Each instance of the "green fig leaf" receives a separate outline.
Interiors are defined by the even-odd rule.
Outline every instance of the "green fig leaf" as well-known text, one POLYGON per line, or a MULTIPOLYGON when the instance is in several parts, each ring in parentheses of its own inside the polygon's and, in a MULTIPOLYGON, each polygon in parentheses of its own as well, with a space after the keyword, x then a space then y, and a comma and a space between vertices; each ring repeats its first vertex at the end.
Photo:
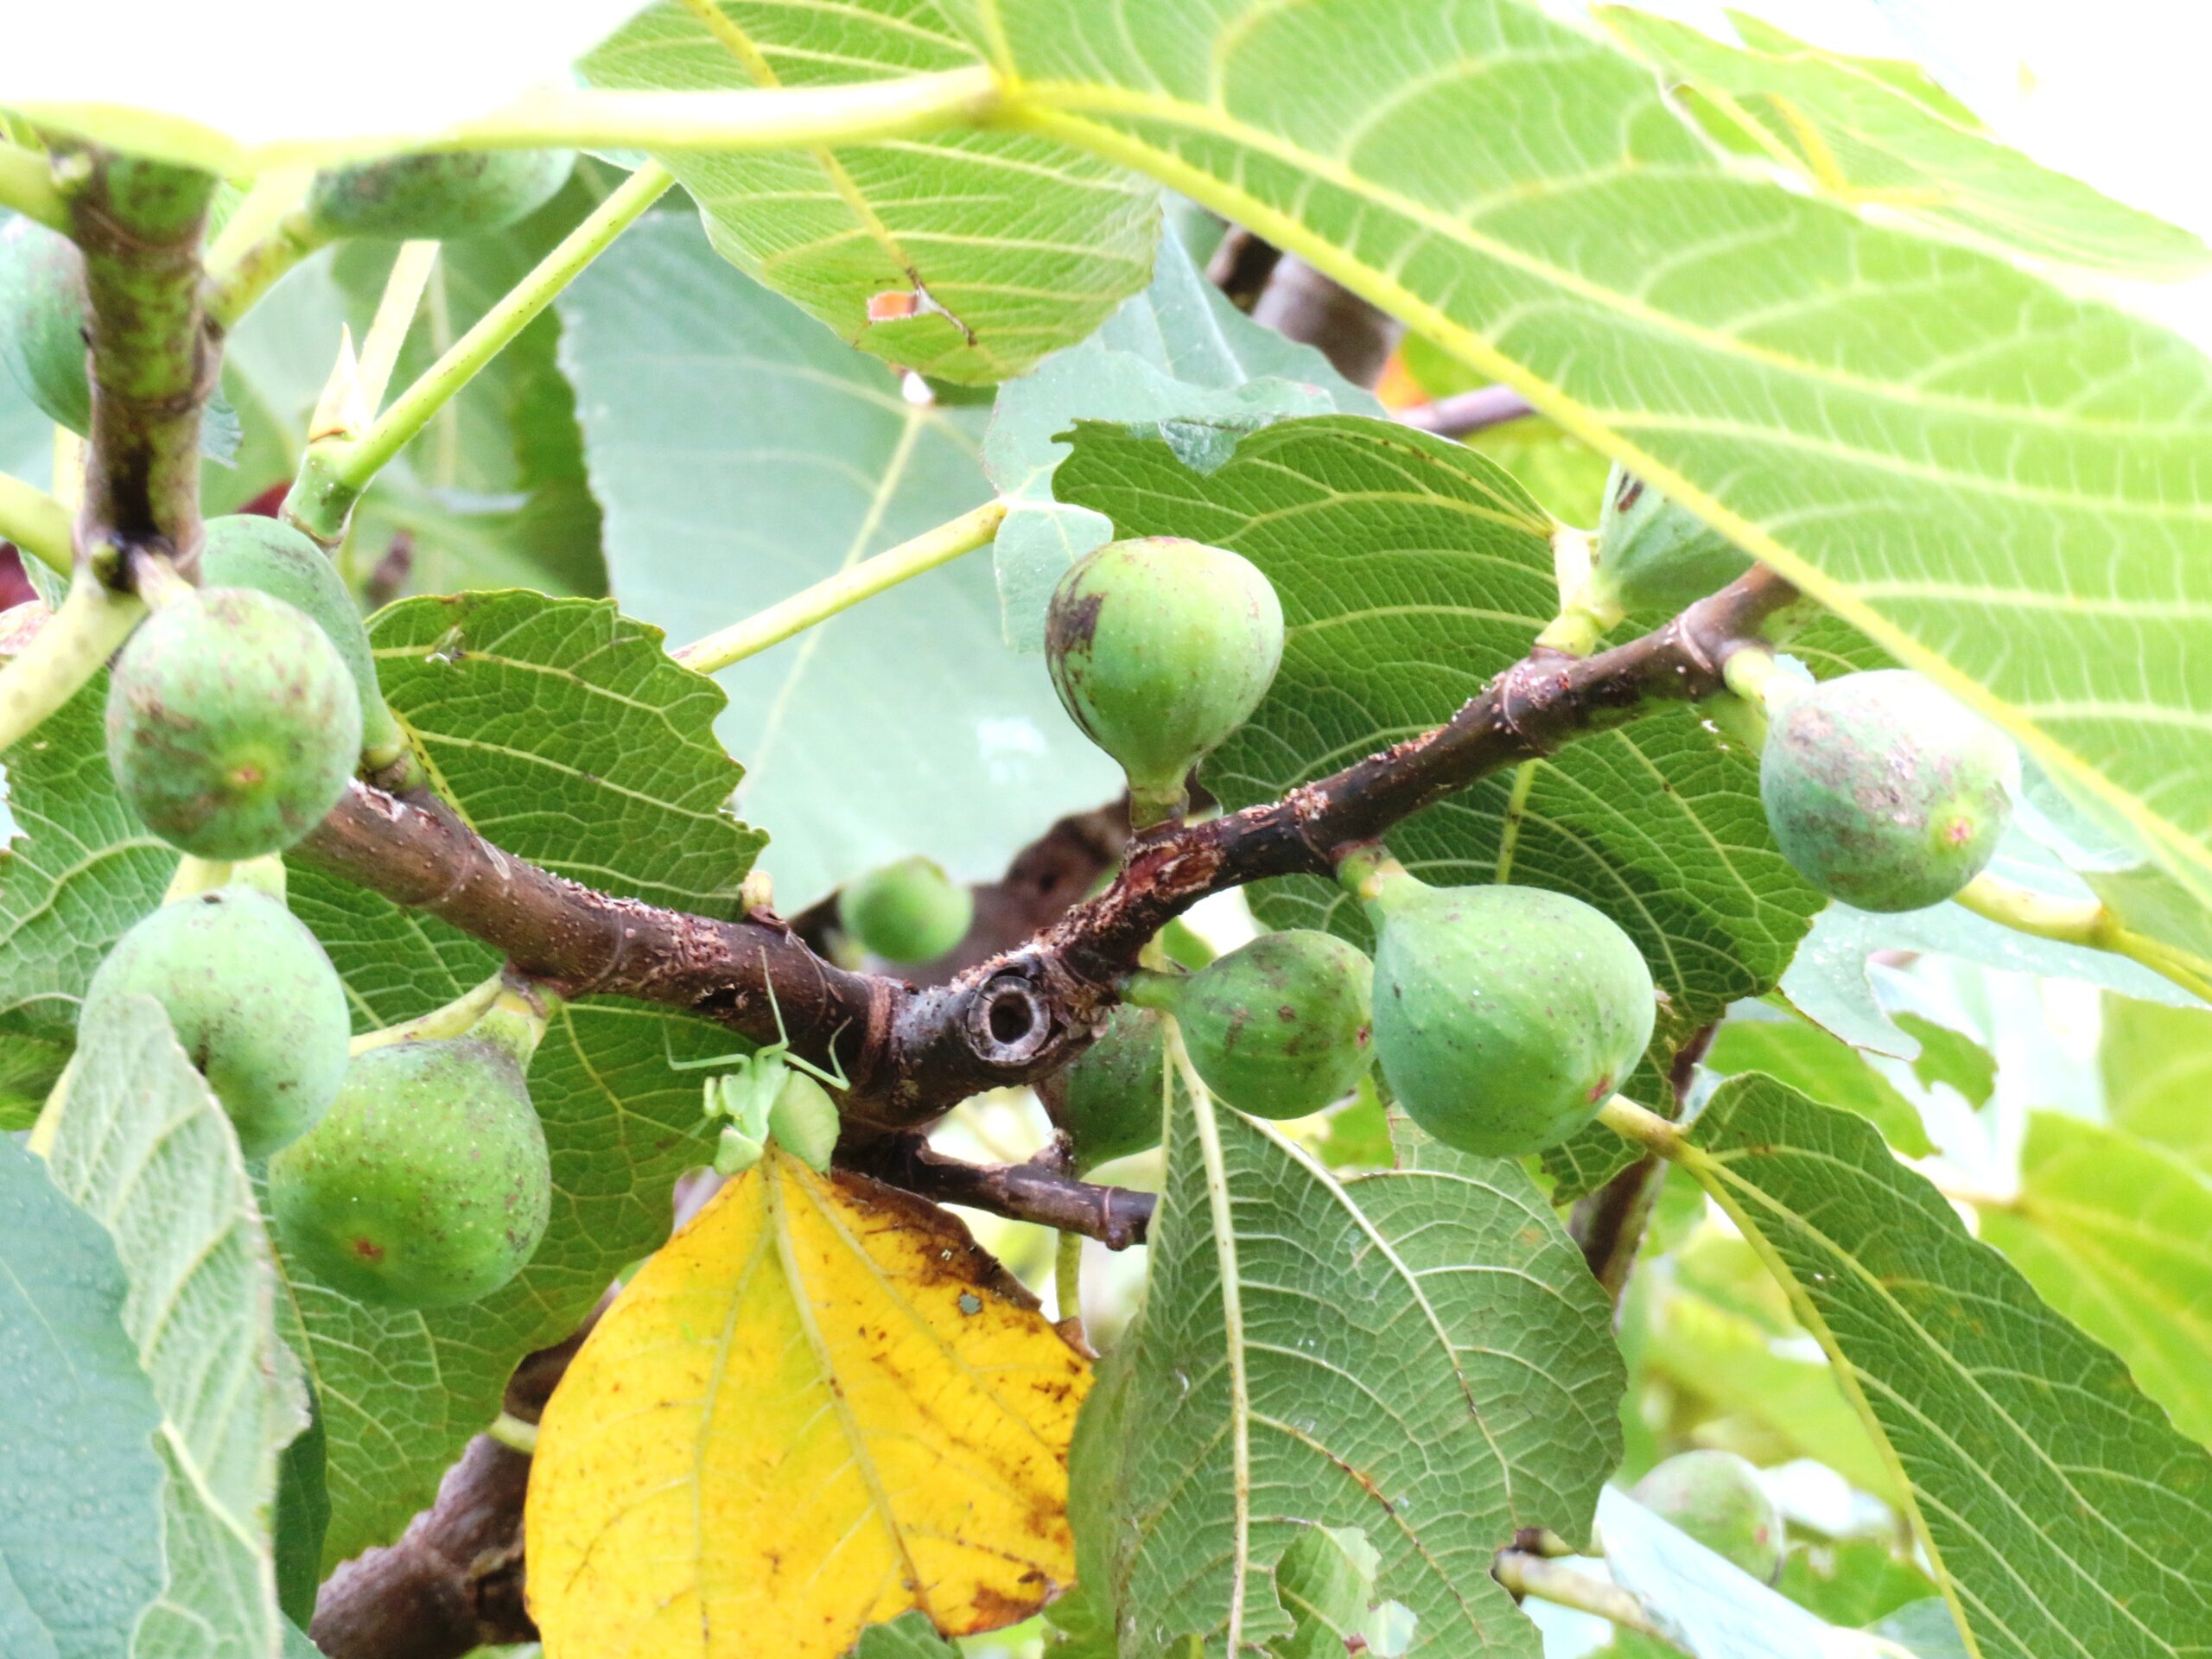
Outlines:
MULTIPOLYGON (((1154 188, 1115 166, 1048 141, 1011 133, 958 130, 899 143, 757 154, 678 151, 658 156, 695 199, 717 251, 751 276, 791 298, 852 344, 900 365, 958 384, 989 384, 1020 375, 1048 353, 1081 340, 1149 279, 1160 215, 1154 188)), ((660 90, 840 85, 973 67, 979 55, 929 0, 854 5, 717 0, 715 29, 676 3, 652 5, 582 60, 583 77, 596 86, 660 90)))

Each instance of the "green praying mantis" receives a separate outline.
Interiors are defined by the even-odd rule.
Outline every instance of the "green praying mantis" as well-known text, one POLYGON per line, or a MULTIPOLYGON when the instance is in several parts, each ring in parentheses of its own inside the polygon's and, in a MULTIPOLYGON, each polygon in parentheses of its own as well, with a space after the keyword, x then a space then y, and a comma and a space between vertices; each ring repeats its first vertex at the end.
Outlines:
POLYGON ((824 1086, 842 1091, 849 1084, 836 1054, 836 1033, 831 1038, 831 1069, 826 1071, 792 1053, 772 984, 767 990, 779 1034, 777 1041, 756 1050, 690 1060, 677 1060, 668 1043, 667 1027, 662 1028, 669 1066, 677 1071, 715 1070, 721 1074, 708 1077, 703 1088, 704 1127, 723 1119, 712 1167, 727 1178, 739 1174, 760 1161, 770 1140, 819 1173, 827 1172, 840 1128, 839 1110, 824 1086))

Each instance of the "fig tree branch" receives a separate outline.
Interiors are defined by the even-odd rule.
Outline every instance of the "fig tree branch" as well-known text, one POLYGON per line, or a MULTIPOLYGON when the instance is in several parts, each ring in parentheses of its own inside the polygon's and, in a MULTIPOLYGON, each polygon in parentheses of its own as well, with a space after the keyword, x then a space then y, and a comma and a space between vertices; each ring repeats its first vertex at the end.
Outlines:
POLYGON ((1502 1551, 1493 1567, 1493 1576, 1516 1598, 1532 1597, 1602 1618, 1618 1626, 1664 1640, 1637 1598, 1612 1583, 1537 1554, 1516 1550, 1502 1551))
POLYGON ((1116 880, 1027 940, 936 987, 838 969, 770 913, 727 920, 686 915, 595 892, 535 868, 482 842, 454 815, 424 796, 402 799, 358 784, 293 856, 443 919, 503 950, 518 969, 567 995, 616 994, 712 1018, 764 1043, 775 1039, 778 1007, 796 1052, 817 1063, 841 1062, 854 1084, 845 1100, 849 1122, 877 1132, 917 1128, 982 1089, 1028 1083, 1057 1069, 1089 1041, 1153 934, 1199 899, 1268 876, 1331 874, 1339 859, 1414 812, 1491 773, 1630 718, 1652 703, 1712 696, 1722 689, 1725 663, 1796 595, 1778 577, 1757 570, 1650 634, 1585 659, 1539 651, 1507 671, 1441 727, 1268 802, 1203 823, 1164 826, 1134 839, 1116 880))

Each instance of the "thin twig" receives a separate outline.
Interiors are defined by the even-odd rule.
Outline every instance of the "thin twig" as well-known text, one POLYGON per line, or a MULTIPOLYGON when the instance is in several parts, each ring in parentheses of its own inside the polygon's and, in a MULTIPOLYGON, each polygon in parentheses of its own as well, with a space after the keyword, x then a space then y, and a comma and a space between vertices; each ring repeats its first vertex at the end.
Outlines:
POLYGON ((1394 417, 1404 424, 1441 435, 1460 438, 1534 415, 1534 408, 1517 391, 1502 385, 1478 388, 1396 412, 1394 417))
POLYGON ((1665 1641, 1665 1636, 1651 1620, 1637 1598, 1614 1584, 1540 1555, 1509 1549, 1500 1554, 1493 1567, 1493 1577, 1517 1598, 1532 1597, 1603 1618, 1618 1626, 1665 1641))

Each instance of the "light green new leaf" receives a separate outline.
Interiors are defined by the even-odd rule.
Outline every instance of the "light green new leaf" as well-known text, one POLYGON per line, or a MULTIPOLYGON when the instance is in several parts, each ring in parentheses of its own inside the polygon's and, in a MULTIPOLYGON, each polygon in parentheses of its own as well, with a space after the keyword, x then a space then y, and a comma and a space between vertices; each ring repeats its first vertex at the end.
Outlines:
MULTIPOLYGON (((991 495, 977 458, 983 410, 908 402, 895 375, 844 346, 715 256, 693 223, 659 214, 630 232, 563 297, 563 359, 578 388, 593 486, 604 507, 612 588, 626 610, 688 641, 727 626, 847 566, 974 508, 991 495)), ((1006 646, 990 562, 980 552, 912 580, 718 676, 730 699, 718 730, 747 766, 742 808, 776 838, 766 858, 783 911, 792 914, 857 872, 919 851, 966 880, 995 879, 1013 854, 1058 817, 1113 798, 1120 775, 1062 713, 1040 663, 1006 646)))
MULTIPOLYGON (((1548 516, 1495 465, 1455 443, 1383 422, 1340 416, 1287 421, 1246 436, 1226 462, 1203 474, 1184 465, 1166 444, 1108 426, 1083 423, 1054 480, 1059 499, 1105 513, 1119 535, 1181 534, 1238 551, 1265 572, 1281 599, 1287 628, 1282 664, 1270 692, 1251 720, 1205 766, 1204 781, 1230 808, 1268 799, 1440 724, 1523 654, 1557 607, 1548 516)), ((1484 779, 1391 830, 1390 849, 1423 879, 1440 885, 1508 880, 1566 891, 1604 910, 1634 938, 1665 995, 1650 1059, 1628 1089, 1643 1099, 1662 1098, 1662 1069, 1679 1042, 1737 1000, 1770 989, 1822 901, 1774 850, 1758 799, 1756 764, 1687 704, 1565 746, 1542 762, 1484 779)), ((1255 890, 1257 911, 1270 925, 1334 927, 1365 943, 1365 920, 1338 888, 1314 880, 1255 890)), ((1601 1182, 1618 1163, 1620 1142, 1602 1134, 1575 1167, 1567 1195, 1601 1182)))
POLYGON ((162 1586, 162 1465, 154 1449, 162 1416, 122 1316, 129 1288, 109 1233, 55 1190, 45 1166, 10 1136, 0 1136, 0 1375, 10 1404, 0 1417, 0 1649, 15 1659, 112 1659, 129 1651, 130 1631, 162 1586))
MULTIPOLYGON (((372 635, 386 695, 467 820, 505 850, 602 889, 728 917, 760 836, 722 810, 741 771, 719 749, 711 726, 721 702, 711 683, 667 660, 658 632, 618 615, 607 602, 486 594, 406 601, 382 614, 372 635)), ((570 1332, 615 1274, 665 1240, 673 1180, 702 1161, 697 1077, 668 1070, 664 1042, 681 1058, 701 1058, 735 1047, 729 1034, 628 1004, 585 1001, 558 1010, 529 1071, 530 1090, 546 1131, 556 1188, 551 1224, 535 1259, 514 1281, 479 1305, 421 1313, 367 1308, 289 1268, 290 1332, 315 1382, 327 1441, 326 1566, 388 1540, 426 1502, 467 1439, 492 1422, 515 1361, 570 1332)), ((398 1021, 448 1001, 497 969, 495 953, 446 925, 309 870, 294 869, 290 900, 333 956, 364 1027, 398 1021)))
POLYGON ((276 1659, 282 1637, 270 1535, 280 1452, 308 1423, 296 1366, 276 1334, 277 1274, 233 1129, 149 996, 105 997, 88 1008, 48 1158, 54 1184, 109 1229, 130 1290, 122 1314, 162 1414, 156 1446, 167 1472, 162 1514, 168 1581, 133 1634, 131 1659, 276 1659))
POLYGON ((2044 1298, 2124 1358, 2145 1392, 2168 1409, 2178 1427, 2202 1443, 2212 1440, 2212 1179, 2167 1152, 2112 1130, 2052 1113, 2032 1116, 2022 1158, 2021 1188, 2012 1203, 1982 1209, 1982 1235, 2007 1255, 2044 1298))
POLYGON ((1934 105, 1925 86, 1902 84, 1880 72, 1897 67, 1827 52, 1741 14, 1730 14, 1748 45, 1728 45, 1675 21, 1626 7, 1606 6, 1597 15, 1639 55, 1690 86, 1740 126, 1766 156, 1840 202, 1880 207, 1955 235, 2029 255, 2130 276, 2174 280, 2202 270, 2212 257, 2198 237, 2120 203, 2005 146, 1956 105, 1934 105))
MULTIPOLYGON (((1054 143, 1010 132, 969 131, 830 150, 751 155, 679 152, 658 156, 697 201, 717 250, 748 274, 799 303, 849 341, 893 363, 957 382, 991 383, 1020 374, 1049 353, 1081 340, 1149 280, 1159 215, 1155 191, 1139 178, 1054 143)), ((582 73, 598 86, 665 90, 855 84, 975 67, 978 57, 932 1, 718 0, 712 29, 686 7, 669 3, 646 10, 582 60, 582 73)))
POLYGON ((2202 1173, 2212 1173, 2212 1013, 2200 1008, 2171 1008, 2108 994, 2104 1001, 2105 1029, 2099 1052, 2109 1113, 2115 1125, 2133 1135, 2175 1152, 2202 1173))
POLYGON ((1604 1300, 1547 1205, 1516 1166, 1430 1151, 1426 1166, 1341 1185, 1271 1128, 1203 1100, 1176 1115, 1144 1308, 1107 1361, 1079 1423, 1070 1475, 1080 1578, 1096 1623, 1118 1632, 1122 1659, 1148 1659, 1192 1631, 1218 1659, 1231 1630, 1247 1645, 1288 1632, 1270 1569, 1308 1524, 1361 1528, 1379 1554, 1375 1592, 1416 1614, 1414 1655, 1538 1655, 1538 1637, 1487 1573, 1493 1552, 1529 1524, 1585 1537, 1598 1484, 1618 1455, 1617 1404, 1622 1380, 1604 1300))
POLYGON ((2063 784, 2119 811, 2200 898, 2212 893, 2212 710, 2195 665, 2212 658, 2212 518, 2201 461, 2212 448, 2212 377, 2200 352, 2171 333, 2066 294, 1990 256, 1863 220, 1849 210, 1734 171, 1674 113, 1649 72, 1584 31, 1517 0, 951 0, 1006 85, 1001 121, 1142 169, 1314 264, 1536 404, 1802 587, 1908 665, 1926 671, 2018 734, 2063 784))
POLYGON ((1979 1659, 2038 1659, 2090 1653, 2101 1659, 2168 1659, 2212 1653, 2212 1453, 2181 1436, 2114 1356, 2048 1306, 1997 1250, 1972 1238, 1949 1205, 1923 1179, 1899 1166, 1865 1119, 1821 1106, 1768 1078, 1750 1076, 1724 1084, 1694 1126, 1680 1158, 1764 1256, 1837 1367, 1847 1393, 1910 1487, 1913 1525, 1979 1659))

